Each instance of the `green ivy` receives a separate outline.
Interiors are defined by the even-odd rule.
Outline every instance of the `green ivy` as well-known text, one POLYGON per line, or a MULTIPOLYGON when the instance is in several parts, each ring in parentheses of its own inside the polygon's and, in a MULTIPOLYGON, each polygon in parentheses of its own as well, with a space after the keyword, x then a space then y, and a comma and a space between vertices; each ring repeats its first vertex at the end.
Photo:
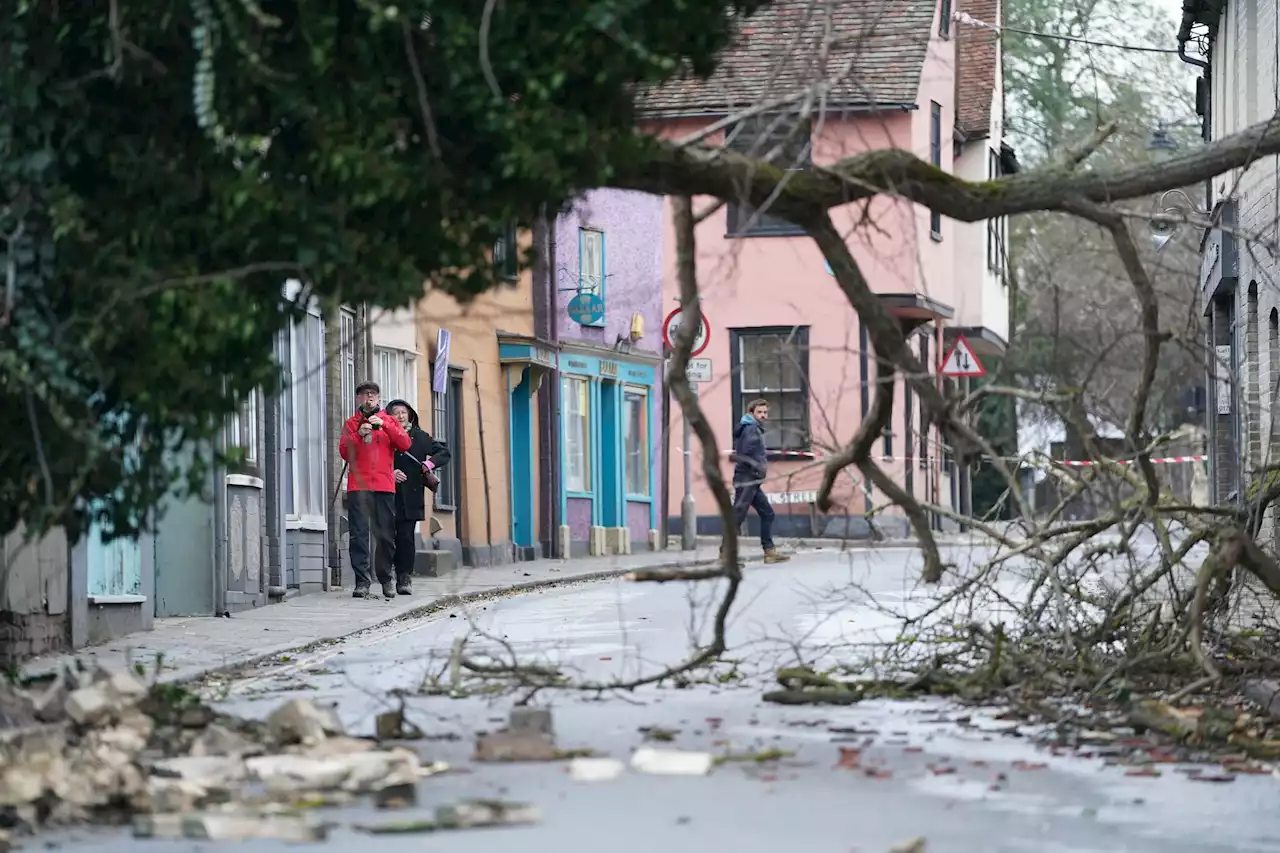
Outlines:
POLYGON ((0 532, 65 524, 74 537, 93 511, 116 535, 136 532, 183 469, 191 475, 180 489, 197 486, 206 469, 177 467, 179 448, 210 440, 251 389, 280 387, 272 343, 298 310, 280 298, 285 279, 302 278, 326 305, 361 302, 399 307, 421 296, 424 280, 465 300, 503 283, 488 254, 509 220, 528 227, 545 204, 554 209, 579 191, 606 184, 615 168, 644 158, 652 143, 635 131, 634 90, 684 69, 707 75, 730 32, 728 12, 750 14, 764 0, 629 0, 498 0, 484 41, 479 1, 278 0, 123 0, 51 3, 20 0, 0 21, 0 243, 8 266, 0 318, 0 532))

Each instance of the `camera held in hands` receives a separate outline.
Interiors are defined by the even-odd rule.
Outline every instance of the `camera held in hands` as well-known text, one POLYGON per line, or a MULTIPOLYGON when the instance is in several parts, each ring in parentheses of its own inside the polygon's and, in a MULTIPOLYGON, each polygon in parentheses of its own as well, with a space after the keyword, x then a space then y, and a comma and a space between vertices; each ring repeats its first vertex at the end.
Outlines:
MULTIPOLYGON (((381 411, 379 406, 372 404, 366 404, 358 410, 363 422, 367 422, 373 417, 378 415, 381 411)), ((364 436, 364 444, 370 444, 373 438, 372 431, 364 436)), ((381 421, 370 424, 372 430, 381 430, 381 421)))

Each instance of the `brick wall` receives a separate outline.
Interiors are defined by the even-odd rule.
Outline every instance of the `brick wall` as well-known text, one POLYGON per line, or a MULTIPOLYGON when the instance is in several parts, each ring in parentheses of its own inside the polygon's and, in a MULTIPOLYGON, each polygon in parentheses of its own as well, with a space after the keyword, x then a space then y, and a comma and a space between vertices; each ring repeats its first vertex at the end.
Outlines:
POLYGON ((10 667, 36 655, 67 650, 70 638, 68 615, 68 583, 70 579, 70 552, 64 532, 56 530, 37 542, 24 541, 25 531, 19 529, 0 541, 0 667, 10 667))
MULTIPOLYGON (((1276 386, 1280 379, 1280 341, 1272 334, 1271 315, 1280 305, 1280 257, 1265 247, 1262 242, 1276 239, 1280 208, 1280 164, 1275 156, 1216 178, 1212 183, 1212 200, 1234 199, 1238 209, 1239 283, 1233 308, 1240 322, 1236 340, 1241 397, 1237 419, 1213 415, 1215 399, 1210 396, 1216 498, 1220 499, 1235 488, 1236 466, 1242 466, 1246 478, 1280 452, 1280 419, 1274 414, 1278 400, 1276 386), (1229 458, 1231 429, 1239 430, 1233 458, 1229 458)), ((1277 50, 1277 3, 1227 0, 1222 16, 1212 58, 1212 89, 1210 118, 1213 138, 1218 139, 1263 121, 1280 110, 1280 97, 1276 90, 1280 68, 1277 50)), ((1226 330, 1220 326, 1227 312, 1214 307, 1212 343, 1226 343, 1226 330)), ((1265 525, 1263 541, 1272 539, 1272 524, 1265 525)))

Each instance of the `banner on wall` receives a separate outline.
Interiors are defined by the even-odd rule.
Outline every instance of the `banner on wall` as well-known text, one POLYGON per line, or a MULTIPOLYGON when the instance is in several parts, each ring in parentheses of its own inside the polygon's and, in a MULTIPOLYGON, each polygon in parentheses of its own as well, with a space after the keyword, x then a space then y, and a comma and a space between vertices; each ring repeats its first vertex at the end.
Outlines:
POLYGON ((433 392, 442 394, 447 392, 448 372, 451 338, 451 334, 447 329, 438 329, 432 385, 433 392))

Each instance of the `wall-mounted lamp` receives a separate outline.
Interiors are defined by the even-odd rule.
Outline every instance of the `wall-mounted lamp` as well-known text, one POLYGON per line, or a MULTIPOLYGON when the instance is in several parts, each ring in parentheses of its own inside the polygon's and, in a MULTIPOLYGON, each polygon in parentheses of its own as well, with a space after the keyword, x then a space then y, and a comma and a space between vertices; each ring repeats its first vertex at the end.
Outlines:
POLYGON ((1179 189, 1165 191, 1156 201, 1149 222, 1149 227, 1155 249, 1159 252, 1171 241, 1180 226, 1191 214, 1208 219, 1209 212, 1196 205, 1185 192, 1179 189), (1186 205, 1176 205, 1169 201, 1170 196, 1180 196, 1186 205))
POLYGON ((631 319, 630 332, 630 338, 632 342, 640 340, 644 335, 644 318, 642 314, 638 312, 634 312, 631 319))

